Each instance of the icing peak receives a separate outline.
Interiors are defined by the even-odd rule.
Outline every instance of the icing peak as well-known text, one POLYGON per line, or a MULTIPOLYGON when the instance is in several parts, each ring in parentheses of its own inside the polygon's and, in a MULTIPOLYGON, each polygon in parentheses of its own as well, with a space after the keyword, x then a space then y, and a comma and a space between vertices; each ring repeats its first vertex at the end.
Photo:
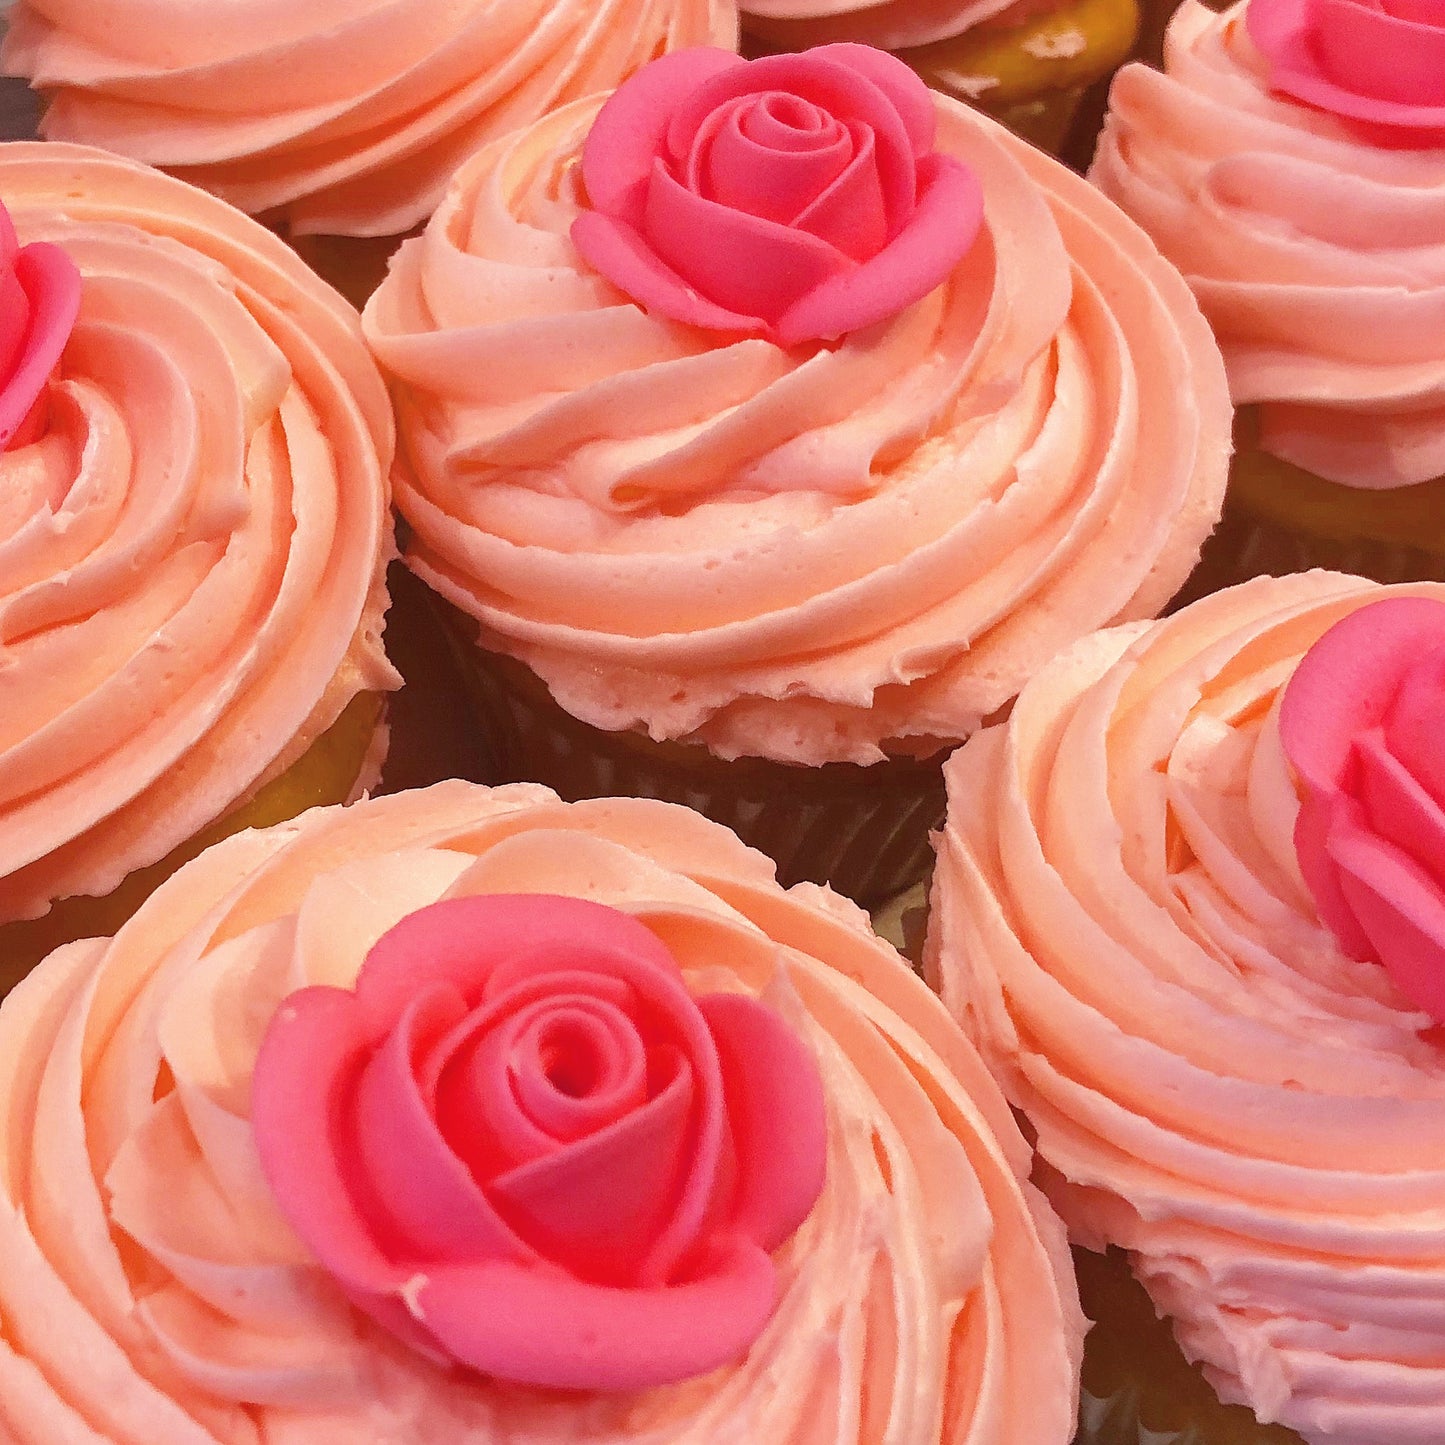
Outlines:
POLYGON ((33 441, 44 421, 40 401, 78 317, 81 285, 79 270, 66 252, 55 244, 39 242, 21 247, 8 211, 0 203, 0 451, 33 441))
POLYGON ((966 164, 933 150, 936 113, 927 88, 902 62, 869 47, 843 44, 748 62, 726 51, 703 48, 677 52, 652 63, 623 85, 604 106, 583 149, 583 177, 592 207, 573 224, 572 239, 587 262, 646 309, 700 328, 766 336, 786 347, 827 339, 891 318, 938 286, 973 245, 982 224, 982 187, 966 164))
POLYGON ((1409 1000, 1445 1024, 1445 736, 1439 723, 1445 714, 1445 603, 1418 597, 1388 599, 1360 609, 1329 630, 1300 663, 1285 694, 1280 715, 1281 738, 1304 795, 1294 835, 1301 868, 1321 917, 1352 956, 1381 963, 1409 1000))
POLYGON ((809 1050, 773 1010, 742 994, 688 995, 679 965, 656 934, 625 914, 598 904, 563 897, 494 895, 445 901, 414 912, 378 941, 351 990, 308 987, 283 1001, 257 1058, 251 1109, 262 1164, 283 1214, 358 1306, 415 1347, 505 1380, 557 1388, 629 1390, 691 1378, 741 1357, 761 1333, 775 1306, 775 1268, 769 1255, 803 1223, 822 1189, 827 1144, 822 1085, 809 1050))
POLYGON ((1267 62, 1272 89, 1370 128, 1385 143, 1426 147, 1445 142, 1445 0, 1252 0, 1245 14, 1249 34, 1267 62))

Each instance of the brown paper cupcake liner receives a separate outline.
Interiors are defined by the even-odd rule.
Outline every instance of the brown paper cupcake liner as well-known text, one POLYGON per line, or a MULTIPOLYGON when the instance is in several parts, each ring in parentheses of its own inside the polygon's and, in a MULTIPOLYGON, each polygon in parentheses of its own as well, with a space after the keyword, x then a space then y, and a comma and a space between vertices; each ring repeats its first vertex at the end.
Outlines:
POLYGON ((723 761, 696 744, 654 741, 641 732, 607 732, 575 719, 554 701, 545 685, 524 664, 480 649, 470 639, 475 625, 439 603, 457 649, 483 748, 494 759, 497 782, 540 782, 568 801, 607 796, 649 797, 681 804, 731 828, 743 841, 774 859, 784 887, 803 880, 827 884, 865 907, 877 905, 919 882, 932 860, 929 833, 942 822, 945 804, 941 753, 923 761, 904 756, 871 766, 836 763, 810 768, 754 758, 723 761))

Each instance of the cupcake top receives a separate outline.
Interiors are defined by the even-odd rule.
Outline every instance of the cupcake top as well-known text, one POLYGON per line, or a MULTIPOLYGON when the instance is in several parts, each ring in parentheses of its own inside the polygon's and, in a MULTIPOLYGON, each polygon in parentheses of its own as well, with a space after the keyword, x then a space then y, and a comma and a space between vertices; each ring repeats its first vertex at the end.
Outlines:
POLYGON ((737 45, 734 0, 464 0, 447 5, 425 0, 228 0, 224 6, 169 0, 17 0, 1 57, 6 74, 23 76, 50 98, 41 129, 47 139, 91 143, 163 167, 253 213, 284 222, 293 232, 380 236, 406 232, 428 217, 454 167, 476 147, 565 103, 612 86, 661 51, 699 44, 737 45))
POLYGON ((386 489, 394 436, 384 386, 361 340, 357 315, 271 234, 216 199, 139 165, 86 148, 31 143, 0 146, 0 190, 15 236, 0 235, 0 284, 6 288, 0 430, 12 440, 0 456, 0 921, 37 916, 58 896, 109 893, 127 872, 158 860, 279 774, 336 720, 354 694, 396 686, 379 640, 386 600, 383 566, 391 547, 386 489), (65 307, 66 269, 75 289, 65 307))
POLYGON ((1230 410, 1219 355, 1186 288, 1141 232, 1084 182, 962 106, 931 94, 901 62, 867 47, 841 46, 747 63, 713 50, 660 59, 607 102, 584 101, 480 152, 460 170, 423 237, 405 245, 363 317, 369 341, 392 377, 404 455, 397 498, 413 529, 409 565, 479 623, 482 645, 523 659, 571 714, 597 726, 700 741, 717 753, 811 763, 878 760, 885 748, 929 752, 1004 705, 1042 661, 1093 624, 1157 611, 1187 574, 1219 510, 1229 447, 1230 410))
POLYGON ((1117 74, 1091 179, 1141 224, 1185 274, 1221 342, 1236 403, 1260 405, 1261 444, 1272 454, 1332 481, 1362 488, 1393 488, 1445 475, 1445 46, 1445 19, 1432 1, 1377 5, 1358 0, 1252 0, 1220 14, 1186 0, 1167 32, 1164 74, 1133 64, 1117 74))
POLYGON ((1027 1181, 1029 1154, 989 1076, 939 1003, 849 904, 808 884, 783 892, 765 860, 689 810, 633 799, 566 805, 532 785, 490 790, 457 782, 308 816, 217 844, 166 884, 113 940, 85 940, 54 953, 0 1006, 0 1102, 15 1128, 0 1157, 0 1424, 21 1438, 225 1442, 730 1442, 883 1439, 1066 1445, 1072 1435, 1083 1324, 1060 1225, 1027 1181))
POLYGON ((949 819, 940 847, 927 961, 945 996, 1036 1130, 1045 1187, 1082 1243, 1123 1245, 1155 1302, 1222 1394, 1317 1441, 1402 1445, 1434 1438, 1445 1406, 1442 1247, 1445 1187, 1445 783, 1438 724, 1445 687, 1445 587, 1433 583, 1382 588, 1358 578, 1315 572, 1229 588, 1163 621, 1100 632, 1064 653, 1023 691, 1007 724, 980 733, 948 763, 949 819))

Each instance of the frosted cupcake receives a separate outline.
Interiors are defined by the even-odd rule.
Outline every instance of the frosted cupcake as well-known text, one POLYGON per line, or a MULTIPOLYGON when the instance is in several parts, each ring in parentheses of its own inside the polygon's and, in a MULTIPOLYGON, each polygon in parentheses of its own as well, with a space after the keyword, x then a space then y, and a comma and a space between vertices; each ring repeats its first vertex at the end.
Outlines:
POLYGON ((636 791, 699 805, 775 856, 787 877, 825 878, 862 901, 898 892, 920 875, 942 803, 938 755, 998 710, 1056 649, 1104 620, 1153 614, 1185 577, 1217 515, 1227 466, 1229 407, 1218 353, 1182 281, 1131 222, 1083 182, 986 119, 930 91, 897 59, 846 45, 750 62, 705 49, 658 60, 607 102, 588 100, 482 151, 460 171, 423 237, 407 244, 363 317, 368 340, 392 378, 402 444, 397 501, 413 529, 406 560, 479 634, 484 703, 513 778, 541 780, 573 796, 636 791))
POLYGON ((0 286, 5 287, 0 472, 0 990, 58 941, 114 927, 176 863, 222 831, 290 816, 318 802, 340 802, 376 778, 385 742, 381 698, 397 681, 381 649, 385 562, 392 549, 386 480, 395 444, 385 388, 361 340, 356 315, 270 233, 208 195, 131 162, 70 145, 13 144, 0 147, 0 191, 14 228, 0 227, 0 286))
POLYGON ((808 886, 785 894, 765 860, 690 811, 634 799, 565 806, 543 790, 446 783, 226 840, 185 868, 111 941, 87 940, 53 954, 0 1008, 0 1224, 0 1429, 21 1440, 274 1441, 703 1445, 880 1440, 1067 1445, 1074 1427, 1082 1319, 1059 1223, 1026 1180, 1028 1152, 995 1085, 937 1001, 848 904, 808 886))
POLYGON ((736 47, 737 21, 733 0, 474 0, 442 5, 433 0, 231 0, 223 7, 184 0, 17 0, 0 59, 6 73, 25 77, 49 99, 41 130, 47 139, 91 143, 160 166, 227 199, 296 239, 309 259, 359 303, 379 280, 396 239, 428 218, 454 168, 478 146, 581 96, 608 89, 661 51, 701 44, 736 47))
MULTIPOLYGON (((1038 1135, 1039 1177, 1079 1243, 1122 1246, 1154 1302, 1222 1397, 1293 1429, 1312 1445, 1404 1445, 1436 1439, 1445 1409, 1445 1286, 1440 1235, 1445 1202, 1445 782, 1438 727, 1445 669, 1445 587, 1427 583, 1382 588, 1359 578, 1319 572, 1251 581, 1196 603, 1165 621, 1105 631, 1068 650, 1023 691, 1007 724, 977 735, 949 764, 950 817, 940 849, 927 961, 932 977, 1038 1135)), ((1183 1417, 1148 1422, 1153 1429, 1188 1429, 1183 1417)))
POLYGON ((1169 29, 1164 74, 1130 65, 1114 81, 1109 118, 1090 177, 1144 226, 1189 280, 1219 339, 1241 415, 1236 465, 1225 517, 1195 591, 1253 575, 1327 565, 1388 581, 1445 577, 1445 155, 1445 18, 1435 6, 1252 0, 1218 15, 1189 0, 1169 29))
POLYGON ((1138 0, 860 0, 742 0, 744 36, 775 49, 800 50, 822 43, 859 42, 894 51, 936 88, 975 105, 1050 152, 1057 153, 1067 139, 1085 89, 1105 79, 1131 53, 1139 27, 1138 0))

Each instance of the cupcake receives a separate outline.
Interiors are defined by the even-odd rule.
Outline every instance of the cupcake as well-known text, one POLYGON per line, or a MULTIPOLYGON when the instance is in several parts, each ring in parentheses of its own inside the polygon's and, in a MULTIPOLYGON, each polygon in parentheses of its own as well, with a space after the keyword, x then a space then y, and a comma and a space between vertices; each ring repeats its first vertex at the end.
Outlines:
POLYGON ((1019 134, 1057 155, 1065 143, 1086 89, 1108 77, 1133 49, 1141 22, 1138 0, 860 0, 742 0, 744 35, 757 45, 780 50, 802 50, 821 43, 862 42, 894 51, 934 87, 981 108, 1019 134))
MULTIPOLYGON (((948 764, 950 818, 941 843, 925 965, 1037 1136, 1038 1178, 1080 1245, 1124 1249, 1150 1298, 1222 1398, 1295 1431, 1311 1445, 1411 1445, 1437 1439, 1445 1412, 1445 1271, 1441 1270, 1445 1169, 1445 782, 1438 728, 1445 674, 1445 587, 1430 582, 1390 586, 1320 571, 1241 583, 1159 622, 1104 631, 1067 650, 1024 689, 1008 722, 977 735, 948 764)), ((1155 1430, 1192 1428, 1179 1416, 1147 1422, 1155 1430)))
POLYGON ((779 889, 767 861, 691 811, 637 799, 563 805, 545 790, 450 784, 333 809, 219 843, 172 880, 111 940, 85 940, 54 953, 0 1007, 0 1204, 0 1430, 19 1440, 274 1441, 702 1445, 878 1440, 1068 1445, 1074 1425, 1082 1319, 1060 1224, 1027 1181, 1028 1152, 995 1085, 939 1003, 849 905, 817 888, 779 889))
POLYGON ((481 680, 480 703, 512 778, 545 782, 572 797, 637 791, 699 806, 775 857, 788 880, 808 875, 870 904, 910 886, 930 856, 925 833, 941 816, 940 754, 1003 706, 1057 649, 1103 621, 1154 614, 1188 573, 1218 512, 1227 467, 1229 407, 1219 356, 1185 286, 1138 229, 1083 181, 967 108, 930 92, 903 63, 868 47, 842 46, 749 62, 709 49, 659 59, 609 99, 578 103, 480 152, 459 172, 423 237, 406 244, 363 317, 367 338, 392 380, 401 438, 397 501, 411 528, 406 560, 461 616, 481 680))
POLYGON ((359 303, 380 278, 398 238, 428 218, 454 168, 478 146, 567 102, 612 86, 663 50, 702 44, 737 46, 734 0, 462 0, 323 0, 293 4, 231 0, 223 7, 186 0, 144 4, 136 0, 16 0, 0 60, 6 74, 23 76, 48 98, 41 131, 47 139, 90 143, 154 164, 213 192, 294 238, 310 262, 359 303))
POLYGON ((1163 74, 1135 65, 1119 72, 1091 178, 1141 224, 1185 274, 1220 340, 1240 416, 1235 467, 1224 519, 1194 590, 1203 591, 1252 575, 1325 565, 1389 581, 1445 577, 1445 92, 1445 19, 1436 7, 1259 0, 1216 14, 1189 0, 1170 27, 1163 74))
POLYGON ((0 225, 0 285, 6 290, 0 344, 0 720, 0 990, 59 941, 113 928, 167 872, 219 834, 347 798, 376 779, 385 745, 382 698, 397 680, 381 649, 385 561, 391 553, 387 479, 395 443, 384 385, 361 340, 357 315, 271 234, 216 199, 147 168, 85 147, 23 143, 0 146, 0 190, 10 218, 0 225))

